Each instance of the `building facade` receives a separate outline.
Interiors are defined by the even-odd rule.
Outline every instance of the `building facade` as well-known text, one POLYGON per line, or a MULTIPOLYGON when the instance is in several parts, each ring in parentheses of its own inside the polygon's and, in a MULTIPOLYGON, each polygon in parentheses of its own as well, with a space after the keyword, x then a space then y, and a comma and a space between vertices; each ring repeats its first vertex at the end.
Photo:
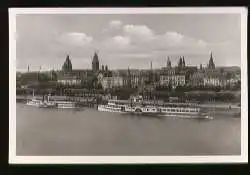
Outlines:
POLYGON ((203 86, 204 84, 204 80, 205 74, 202 72, 197 72, 195 73, 191 76, 190 77, 187 84, 191 86, 203 86))
POLYGON ((59 84, 66 85, 80 85, 81 83, 81 79, 79 77, 75 76, 59 76, 57 80, 58 85, 59 84))
POLYGON ((177 74, 171 75, 172 74, 168 75, 161 75, 160 78, 160 85, 163 86, 167 86, 171 85, 172 86, 184 86, 186 81, 185 79, 185 75, 177 74))
POLYGON ((205 76, 203 80, 204 86, 220 86, 220 87, 224 86, 224 83, 226 82, 222 81, 224 80, 218 77, 206 76, 206 78, 205 76))
POLYGON ((107 89, 122 87, 123 87, 123 81, 124 83, 123 78, 124 77, 119 76, 115 77, 115 76, 111 77, 102 77, 101 83, 104 90, 107 89))

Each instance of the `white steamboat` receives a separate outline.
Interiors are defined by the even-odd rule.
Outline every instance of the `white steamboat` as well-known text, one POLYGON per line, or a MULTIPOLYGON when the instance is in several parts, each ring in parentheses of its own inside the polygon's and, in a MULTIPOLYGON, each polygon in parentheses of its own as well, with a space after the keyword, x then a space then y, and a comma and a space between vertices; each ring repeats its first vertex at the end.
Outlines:
POLYGON ((145 104, 143 100, 126 101, 120 100, 110 100, 107 105, 99 105, 98 108, 99 111, 112 112, 126 113, 131 114, 140 115, 161 116, 175 116, 185 118, 202 118, 213 119, 207 115, 204 111, 202 111, 198 104, 190 103, 172 103, 152 104, 145 104))
POLYGON ((44 95, 42 100, 35 99, 37 98, 34 95, 34 90, 33 92, 33 96, 31 100, 27 101, 26 105, 33 106, 41 108, 49 108, 66 109, 76 109, 76 108, 78 109, 77 103, 76 102, 68 101, 51 101, 50 99, 50 95, 46 96, 45 97, 44 95))

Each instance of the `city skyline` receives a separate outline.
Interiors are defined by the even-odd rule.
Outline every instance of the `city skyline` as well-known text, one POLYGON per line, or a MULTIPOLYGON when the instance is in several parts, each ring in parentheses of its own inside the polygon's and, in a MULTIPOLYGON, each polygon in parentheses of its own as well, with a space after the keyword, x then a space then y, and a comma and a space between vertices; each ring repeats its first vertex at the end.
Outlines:
POLYGON ((176 65, 180 56, 185 56, 186 64, 192 66, 207 65, 212 51, 216 66, 240 66, 240 15, 219 14, 197 15, 160 15, 155 15, 31 15, 23 15, 17 16, 17 71, 26 71, 29 64, 30 71, 38 70, 40 66, 45 70, 52 69, 60 69, 68 54, 73 64, 73 69, 91 69, 91 61, 95 51, 98 51, 100 64, 108 65, 110 69, 126 69, 129 67, 132 69, 146 69, 150 68, 150 62, 153 61, 153 68, 158 68, 166 66, 168 56, 171 59, 172 65, 176 65))

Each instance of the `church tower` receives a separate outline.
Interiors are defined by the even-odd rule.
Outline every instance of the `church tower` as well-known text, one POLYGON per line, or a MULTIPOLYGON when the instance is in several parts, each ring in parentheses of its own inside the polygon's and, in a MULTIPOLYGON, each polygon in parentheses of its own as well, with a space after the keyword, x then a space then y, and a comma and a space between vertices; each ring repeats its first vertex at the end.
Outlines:
POLYGON ((178 63, 178 67, 181 68, 182 68, 183 65, 182 58, 181 56, 178 63))
POLYGON ((168 56, 167 63, 167 68, 170 69, 171 67, 171 62, 169 57, 168 56))
POLYGON ((211 53, 210 58, 208 66, 209 69, 215 69, 215 64, 214 64, 212 52, 211 53))
POLYGON ((92 69, 94 72, 99 71, 99 62, 97 53, 95 52, 92 63, 92 69))
POLYGON ((185 67, 185 60, 183 55, 182 60, 182 66, 185 67))
POLYGON ((72 64, 70 58, 69 60, 69 55, 67 55, 66 59, 62 67, 62 71, 65 73, 71 72, 72 70, 72 64))

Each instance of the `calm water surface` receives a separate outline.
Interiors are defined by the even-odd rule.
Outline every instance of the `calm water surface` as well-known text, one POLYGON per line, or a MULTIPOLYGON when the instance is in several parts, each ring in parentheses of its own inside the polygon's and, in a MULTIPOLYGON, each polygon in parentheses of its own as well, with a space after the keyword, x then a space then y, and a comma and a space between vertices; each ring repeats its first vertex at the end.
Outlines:
POLYGON ((218 117, 213 120, 204 120, 184 119, 173 117, 154 118, 150 117, 129 116, 124 114, 100 112, 95 109, 85 109, 82 111, 47 109, 38 108, 17 103, 17 114, 16 118, 17 132, 17 155, 49 156, 108 155, 196 155, 233 155, 240 154, 240 118, 218 117))

